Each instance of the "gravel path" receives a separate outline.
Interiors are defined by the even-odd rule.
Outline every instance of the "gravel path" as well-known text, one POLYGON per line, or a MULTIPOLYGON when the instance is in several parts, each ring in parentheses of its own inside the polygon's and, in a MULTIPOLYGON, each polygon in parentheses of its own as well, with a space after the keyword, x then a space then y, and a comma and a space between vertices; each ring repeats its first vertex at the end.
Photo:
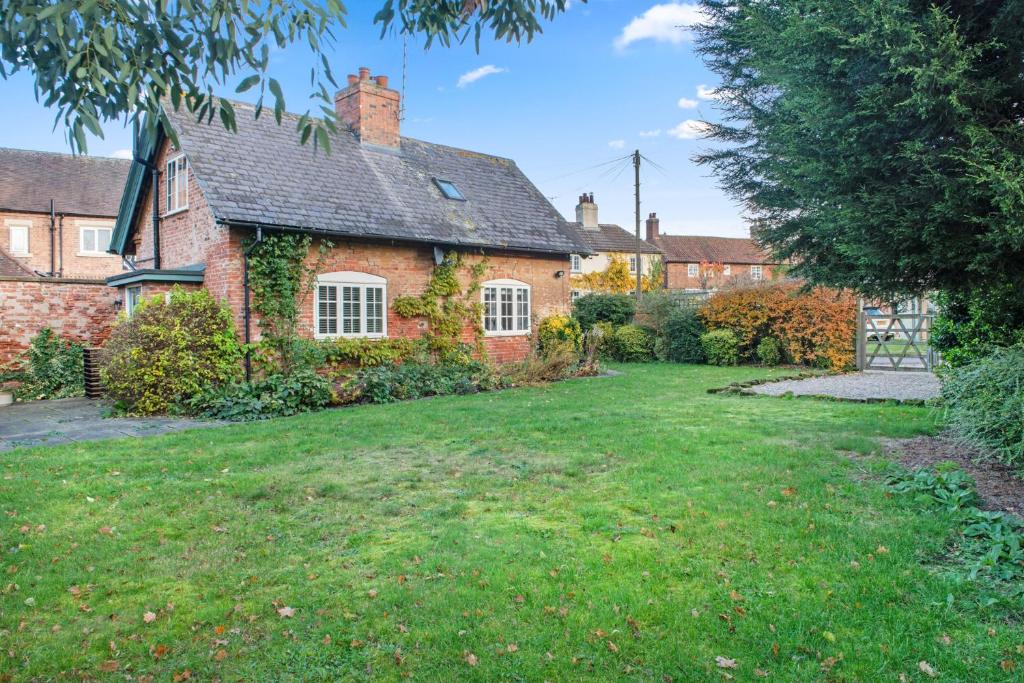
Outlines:
POLYGON ((777 396, 789 393, 796 395, 823 395, 849 399, 863 399, 927 400, 940 396, 940 382, 934 374, 926 372, 865 371, 861 372, 796 380, 789 380, 753 386, 748 390, 756 393, 777 396))

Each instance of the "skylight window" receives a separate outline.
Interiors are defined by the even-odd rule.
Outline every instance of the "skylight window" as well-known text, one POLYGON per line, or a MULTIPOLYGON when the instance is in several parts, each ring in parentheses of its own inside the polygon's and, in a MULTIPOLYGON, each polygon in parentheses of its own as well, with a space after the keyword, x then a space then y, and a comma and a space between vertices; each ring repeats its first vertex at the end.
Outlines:
POLYGON ((466 201, 465 197, 452 181, 434 178, 435 183, 443 195, 448 199, 460 201, 466 201))

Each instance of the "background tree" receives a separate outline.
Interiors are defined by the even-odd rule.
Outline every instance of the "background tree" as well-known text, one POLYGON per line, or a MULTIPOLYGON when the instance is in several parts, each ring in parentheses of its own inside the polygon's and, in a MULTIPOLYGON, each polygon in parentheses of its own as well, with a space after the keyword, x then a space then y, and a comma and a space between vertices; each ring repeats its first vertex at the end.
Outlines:
MULTIPOLYGON (((65 126, 72 150, 86 151, 86 130, 102 138, 101 123, 125 117, 128 122, 142 121, 153 130, 160 125, 175 142, 176 136, 160 106, 167 100, 211 121, 218 116, 226 129, 236 129, 235 113, 229 101, 215 98, 214 89, 233 77, 242 76, 237 92, 258 89, 256 116, 261 114, 267 93, 279 124, 286 105, 280 84, 268 74, 270 46, 281 48, 293 43, 306 43, 314 54, 311 76, 313 105, 299 123, 300 140, 329 147, 329 133, 336 129, 332 90, 337 88, 326 55, 338 29, 345 26, 346 9, 340 0, 151 0, 0 0, 0 78, 25 70, 33 75, 40 100, 57 111, 55 123, 65 126)), ((551 19, 566 8, 567 0, 387 0, 374 19, 384 34, 391 29, 424 35, 428 48, 435 39, 446 46, 473 36, 478 45, 484 30, 508 42, 529 41, 542 30, 540 19, 551 19)))
MULTIPOLYGON (((618 254, 612 254, 609 258, 609 264, 605 270, 571 276, 571 282, 574 287, 590 292, 610 294, 635 292, 636 284, 636 272, 631 272, 627 259, 618 254)), ((648 292, 661 287, 663 274, 659 267, 656 273, 652 267, 652 273, 648 275, 641 275, 641 287, 643 292, 648 292)))
POLYGON ((711 137, 726 144, 697 158, 713 168, 727 191, 745 203, 758 241, 772 250, 777 260, 793 262, 792 273, 818 283, 855 289, 886 300, 938 289, 958 298, 981 298, 993 284, 1024 292, 1024 30, 1024 0, 950 0, 940 3, 923 0, 703 0, 707 21, 699 28, 698 50, 721 80, 722 125, 710 125, 711 137))
POLYGON ((708 290, 712 284, 718 280, 724 272, 724 264, 719 262, 702 261, 699 265, 698 270, 698 280, 700 289, 704 290, 708 290))

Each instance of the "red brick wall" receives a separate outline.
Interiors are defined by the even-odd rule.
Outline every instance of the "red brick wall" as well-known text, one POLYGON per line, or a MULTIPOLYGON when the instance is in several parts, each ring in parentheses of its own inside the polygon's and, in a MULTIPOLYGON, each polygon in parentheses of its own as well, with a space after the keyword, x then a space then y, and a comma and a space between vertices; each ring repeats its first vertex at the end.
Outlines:
MULTIPOLYGON (((63 278, 73 278, 100 279, 123 272, 121 258, 116 255, 81 255, 80 239, 82 225, 114 228, 114 218, 90 218, 82 216, 64 216, 63 221, 63 250, 60 243, 59 232, 54 233, 54 249, 57 253, 56 266, 59 271, 63 267, 63 278)), ((13 257, 32 271, 49 273, 51 266, 50 215, 46 214, 0 212, 0 248, 11 255, 9 224, 29 224, 29 257, 13 257)), ((56 225, 60 229, 61 216, 56 217, 56 225)))
POLYGON ((369 73, 361 70, 358 76, 350 78, 350 86, 335 95, 335 106, 338 120, 349 125, 362 142, 393 147, 400 147, 400 124, 399 120, 400 96, 397 91, 382 87, 386 82, 381 83, 370 78, 369 73))
MULTIPOLYGON (((688 272, 688 263, 671 262, 666 264, 667 280, 667 289, 701 289, 700 277, 689 277, 688 272)), ((706 284, 710 288, 719 288, 726 284, 750 281, 751 264, 722 264, 730 266, 731 274, 727 276, 723 275, 709 277, 706 284)), ((772 276, 773 266, 769 265, 762 265, 762 281, 770 280, 772 276)))
POLYGON ((48 326, 61 335, 92 346, 100 345, 107 337, 120 309, 114 302, 119 296, 118 292, 101 281, 21 278, 0 278, 0 363, 6 363, 28 347, 31 340, 43 328, 48 326))

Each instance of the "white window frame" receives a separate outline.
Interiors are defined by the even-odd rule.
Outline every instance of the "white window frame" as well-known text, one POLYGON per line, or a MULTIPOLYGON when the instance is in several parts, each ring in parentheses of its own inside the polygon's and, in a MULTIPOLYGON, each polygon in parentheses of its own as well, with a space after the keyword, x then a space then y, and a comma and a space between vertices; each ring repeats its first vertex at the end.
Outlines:
POLYGON ((570 291, 570 301, 573 302, 582 296, 583 292, 575 289, 570 291))
POLYGON ((691 263, 687 267, 687 276, 690 278, 698 278, 700 273, 699 268, 699 264, 691 263))
POLYGON ((313 312, 313 330, 315 339, 350 338, 387 338, 388 310, 387 285, 386 278, 368 273, 352 271, 340 271, 318 274, 314 291, 313 312), (321 287, 335 287, 335 310, 336 332, 320 332, 320 309, 321 287), (359 332, 344 332, 343 299, 343 288, 351 288, 358 291, 358 316, 349 316, 358 320, 359 332), (380 290, 381 320, 381 332, 367 332, 367 290, 380 290))
POLYGON ((629 271, 632 275, 637 273, 638 263, 636 255, 629 255, 629 271))
POLYGON ((532 326, 532 287, 524 282, 512 279, 497 279, 485 282, 481 286, 481 302, 483 306, 483 324, 485 336, 490 337, 513 336, 525 336, 531 334, 532 326), (501 329, 503 318, 509 317, 504 315, 502 309, 503 298, 505 291, 510 292, 511 314, 511 329, 501 329), (489 296, 492 289, 497 329, 487 329, 487 320, 490 315, 489 296), (526 311, 524 316, 520 308, 521 296, 525 296, 526 311), (522 326, 525 317, 525 327, 522 326))
POLYGON ((124 305, 127 317, 132 316, 136 307, 142 302, 142 288, 139 284, 135 286, 130 286, 125 288, 124 297, 124 305), (133 293, 137 295, 135 299, 133 299, 133 293))
POLYGON ((755 281, 759 281, 763 280, 763 269, 762 265, 750 265, 750 271, 751 279, 755 281))
POLYGON ((726 263, 723 267, 723 276, 727 277, 732 275, 731 274, 731 265, 726 263))
POLYGON ((10 255, 16 257, 31 257, 31 223, 28 221, 7 221, 10 255), (14 247, 14 236, 16 231, 24 233, 24 241, 25 247, 24 251, 17 251, 14 247))
POLYGON ((178 154, 166 161, 165 168, 165 180, 164 184, 166 209, 164 216, 170 215, 187 210, 189 206, 188 187, 189 165, 188 161, 184 154, 178 154), (178 204, 178 197, 184 190, 184 204, 178 204), (172 196, 175 201, 172 207, 172 196), (172 195, 172 182, 174 186, 172 195))
POLYGON ((77 224, 79 229, 79 246, 77 255, 83 257, 110 257, 115 256, 108 252, 113 231, 115 225, 108 223, 83 223, 81 222, 77 224), (96 233, 93 238, 96 248, 92 250, 86 250, 84 247, 85 239, 85 232, 90 231, 96 233), (109 235, 105 249, 98 249, 98 241, 99 231, 107 231, 109 235))
POLYGON ((578 254, 570 254, 570 273, 582 273, 582 257, 578 254))

